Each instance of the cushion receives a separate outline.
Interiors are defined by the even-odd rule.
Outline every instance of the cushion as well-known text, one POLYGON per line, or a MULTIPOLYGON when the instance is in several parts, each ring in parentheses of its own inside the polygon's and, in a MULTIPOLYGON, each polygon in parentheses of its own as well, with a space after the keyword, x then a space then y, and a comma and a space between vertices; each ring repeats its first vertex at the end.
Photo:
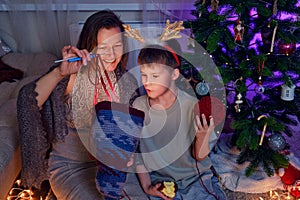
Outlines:
POLYGON ((7 91, 5 92, 1 92, 0 97, 0 106, 8 100, 13 92, 15 88, 18 84, 18 81, 12 83, 8 82, 2 82, 0 85, 0 91, 7 91))
POLYGON ((58 58, 52 54, 48 53, 37 53, 39 54, 34 54, 33 62, 34 64, 30 66, 27 70, 26 74, 24 75, 27 76, 40 75, 45 73, 54 65, 54 61, 58 58))
POLYGON ((21 70, 25 73, 26 73, 28 66, 33 65, 33 61, 32 63, 33 58, 33 54, 21 53, 10 53, 8 54, 7 54, 1 58, 4 63, 13 67, 21 70))
POLYGON ((0 118, 0 127, 5 126, 9 127, 13 127, 16 128, 17 126, 17 114, 16 99, 11 99, 4 103, 0 108, 1 113, 0 118))
POLYGON ((21 169, 21 160, 20 156, 19 139, 18 127, 14 127, 16 128, 4 126, 0 126, 0 181, 0 199, 7 199, 3 197, 5 197, 9 191, 14 181, 17 177, 21 169))
POLYGON ((56 56, 50 53, 42 52, 40 53, 9 53, 2 57, 3 62, 13 67, 21 70, 24 72, 24 76, 27 77, 27 76, 40 75, 45 73, 53 66, 54 62, 57 58, 56 56))
POLYGON ((17 98, 19 91, 22 87, 28 83, 29 83, 39 78, 41 76, 39 75, 36 75, 32 76, 26 77, 19 81, 15 88, 14 89, 11 93, 10 98, 12 99, 17 98))
MULTIPOLYGON (((1 131, 0 134, 0 151, 5 152, 17 149, 19 145, 19 136, 18 127, 14 127, 14 128, 6 126, 0 126, 1 131)), ((3 159, 4 161, 3 157, 0 157, 1 163, 3 159)))
POLYGON ((0 58, 0 83, 4 82, 5 81, 10 82, 14 82, 16 80, 20 80, 23 76, 24 72, 19 69, 14 68, 6 64, 0 58))
POLYGON ((7 54, 5 47, 5 45, 4 47, 0 38, 0 57, 1 57, 6 54, 7 54))
POLYGON ((0 30, 0 38, 2 42, 4 45, 3 44, 4 49, 6 52, 7 53, 12 52, 16 52, 17 50, 17 43, 13 37, 13 36, 8 33, 4 30, 0 30))

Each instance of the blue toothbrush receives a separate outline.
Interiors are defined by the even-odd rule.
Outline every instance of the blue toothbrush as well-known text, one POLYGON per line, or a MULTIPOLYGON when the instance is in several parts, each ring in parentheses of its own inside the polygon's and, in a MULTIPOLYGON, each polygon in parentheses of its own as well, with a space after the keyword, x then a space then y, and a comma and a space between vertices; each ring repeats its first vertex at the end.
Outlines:
MULTIPOLYGON (((72 58, 67 58, 54 61, 54 63, 59 63, 64 61, 73 62, 79 61, 82 60, 80 57, 70 57, 72 58)), ((90 57, 93 58, 94 58, 100 55, 101 54, 92 54, 91 52, 90 57)))

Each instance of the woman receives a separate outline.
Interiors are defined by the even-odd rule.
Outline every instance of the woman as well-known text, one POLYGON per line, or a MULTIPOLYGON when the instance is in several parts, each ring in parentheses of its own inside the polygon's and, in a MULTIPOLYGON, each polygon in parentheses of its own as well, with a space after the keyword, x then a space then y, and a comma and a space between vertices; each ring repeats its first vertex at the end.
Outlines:
POLYGON ((94 104, 99 101, 109 100, 104 90, 103 85, 98 82, 99 77, 91 72, 103 72, 104 67, 112 83, 112 89, 118 102, 125 103, 132 102, 136 96, 137 82, 132 75, 125 74, 127 56, 123 54, 125 44, 122 37, 123 23, 112 11, 104 10, 91 15, 86 21, 80 35, 77 47, 69 46, 62 47, 62 58, 81 57, 80 61, 72 62, 64 61, 58 66, 53 67, 49 72, 37 80, 24 86, 18 96, 18 116, 21 139, 22 173, 22 181, 25 186, 39 188, 44 180, 49 180, 52 189, 57 199, 93 199, 102 199, 95 185, 96 164, 94 160, 90 159, 88 151, 83 143, 78 130, 85 127, 83 122, 88 121, 87 117, 94 108, 94 104), (91 90, 95 98, 94 103, 87 95, 91 90), (90 51, 96 54, 96 58, 91 57, 90 51), (99 64, 99 55, 102 59, 99 64), (97 68, 102 65, 102 69, 97 68))

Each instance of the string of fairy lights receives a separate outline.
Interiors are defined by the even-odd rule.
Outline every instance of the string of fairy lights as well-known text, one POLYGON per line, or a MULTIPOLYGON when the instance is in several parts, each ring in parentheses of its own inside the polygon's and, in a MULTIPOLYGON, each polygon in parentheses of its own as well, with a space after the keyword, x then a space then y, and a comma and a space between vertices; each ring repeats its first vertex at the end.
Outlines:
POLYGON ((32 190, 28 189, 23 189, 21 186, 21 180, 19 179, 17 180, 16 180, 7 197, 7 200, 34 200, 33 195, 34 197, 34 194, 32 190))

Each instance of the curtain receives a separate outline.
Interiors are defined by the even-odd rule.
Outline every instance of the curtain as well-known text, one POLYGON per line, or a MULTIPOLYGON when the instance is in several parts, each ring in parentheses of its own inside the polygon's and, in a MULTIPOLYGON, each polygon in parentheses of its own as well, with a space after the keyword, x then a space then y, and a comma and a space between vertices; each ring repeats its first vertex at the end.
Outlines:
POLYGON ((78 12, 76 7, 73 6, 77 4, 73 2, 70 7, 66 0, 42 0, 44 1, 34 0, 30 1, 26 0, 15 0, 11 1, 7 0, 5 1, 1 1, 6 7, 6 11, 8 15, 6 23, 11 27, 10 34, 15 40, 18 52, 37 52, 44 51, 59 55, 63 45, 68 44, 70 39, 69 35, 69 24, 73 23, 70 13, 78 12))
POLYGON ((191 17, 191 9, 194 9, 193 0, 186 1, 180 0, 171 2, 166 0, 128 0, 112 3, 108 0, 86 0, 88 1, 80 0, 0 0, 0 37, 5 34, 11 36, 15 41, 16 47, 13 51, 30 53, 35 52, 50 52, 60 57, 61 48, 65 45, 72 43, 75 45, 72 37, 77 37, 80 31, 75 26, 81 27, 87 17, 94 12, 106 8, 110 9, 119 13, 122 20, 129 23, 133 22, 141 26, 154 26, 152 24, 164 26, 166 19, 170 19, 171 21, 186 20, 191 17), (124 5, 132 5, 134 9, 127 8, 123 9, 124 5), (128 16, 131 12, 132 16, 130 20, 128 16), (92 5, 98 5, 96 7, 92 5))

